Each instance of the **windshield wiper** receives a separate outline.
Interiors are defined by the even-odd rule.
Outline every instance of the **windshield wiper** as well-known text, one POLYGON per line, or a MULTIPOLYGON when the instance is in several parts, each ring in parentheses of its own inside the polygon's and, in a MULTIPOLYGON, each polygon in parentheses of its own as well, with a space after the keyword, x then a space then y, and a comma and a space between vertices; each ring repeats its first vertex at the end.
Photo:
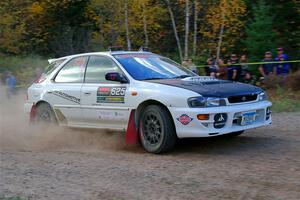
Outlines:
POLYGON ((189 75, 182 75, 174 77, 176 79, 181 79, 189 77, 192 77, 189 75))

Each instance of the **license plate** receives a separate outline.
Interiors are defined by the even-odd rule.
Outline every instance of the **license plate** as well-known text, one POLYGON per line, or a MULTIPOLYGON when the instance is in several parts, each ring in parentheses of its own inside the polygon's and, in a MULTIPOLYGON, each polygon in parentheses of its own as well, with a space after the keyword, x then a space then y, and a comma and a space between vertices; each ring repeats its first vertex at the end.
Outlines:
POLYGON ((241 124, 242 126, 249 125, 253 124, 255 121, 256 116, 256 112, 245 112, 247 113, 243 113, 242 116, 241 124))

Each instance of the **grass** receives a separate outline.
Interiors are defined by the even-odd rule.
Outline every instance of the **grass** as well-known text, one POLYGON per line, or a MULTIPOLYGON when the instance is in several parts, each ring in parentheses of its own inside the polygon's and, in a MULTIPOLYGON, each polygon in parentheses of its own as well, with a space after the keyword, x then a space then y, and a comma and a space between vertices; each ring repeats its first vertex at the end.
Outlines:
POLYGON ((300 91, 296 91, 288 90, 278 87, 277 89, 269 90, 268 91, 269 98, 272 103, 273 103, 272 110, 275 112, 300 112, 300 91))

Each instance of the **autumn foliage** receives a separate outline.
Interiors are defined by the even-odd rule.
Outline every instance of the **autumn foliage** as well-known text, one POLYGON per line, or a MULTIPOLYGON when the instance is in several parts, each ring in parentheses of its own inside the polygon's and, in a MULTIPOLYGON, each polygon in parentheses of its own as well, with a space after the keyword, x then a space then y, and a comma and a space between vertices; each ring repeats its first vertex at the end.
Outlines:
MULTIPOLYGON (((262 0, 254 1, 244 0, 142 0, 20 0, 0 0, 0 54, 9 55, 23 55, 34 54, 48 56, 60 56, 83 52, 107 50, 109 46, 116 45, 128 46, 128 41, 130 41, 132 49, 137 49, 141 46, 149 47, 153 51, 178 59, 183 56, 178 54, 179 48, 184 49, 185 56, 197 58, 210 56, 216 53, 219 46, 222 55, 231 52, 247 52, 248 43, 252 44, 245 30, 249 28, 255 16, 254 6, 262 0)), ((299 44, 299 1, 295 0, 282 1, 278 0, 265 0, 270 7, 270 12, 274 17, 269 31, 273 33, 276 44, 286 47, 294 57, 298 56, 299 44)), ((250 32, 252 38, 256 38, 256 32, 250 32)))

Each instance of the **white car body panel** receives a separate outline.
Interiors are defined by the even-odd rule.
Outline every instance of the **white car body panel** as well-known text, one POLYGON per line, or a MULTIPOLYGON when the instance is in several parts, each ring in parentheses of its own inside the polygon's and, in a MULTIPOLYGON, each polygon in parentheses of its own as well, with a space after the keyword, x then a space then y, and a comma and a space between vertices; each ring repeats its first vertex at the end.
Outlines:
MULTIPOLYGON (((53 109, 60 125, 65 126, 87 128, 113 129, 118 130, 126 130, 131 110, 137 109, 140 104, 146 101, 151 100, 159 102, 167 107, 173 119, 178 138, 193 137, 207 137, 245 130, 271 124, 272 120, 271 117, 266 120, 266 109, 273 104, 268 101, 257 101, 219 107, 199 108, 190 108, 186 100, 191 97, 199 96, 199 94, 193 91, 177 87, 150 82, 134 80, 109 52, 105 53, 92 53, 70 56, 55 69, 44 82, 31 85, 28 90, 28 99, 24 106, 25 113, 30 113, 33 106, 42 101, 48 102, 53 109), (130 82, 125 84, 119 83, 55 83, 52 79, 59 71, 70 59, 82 55, 86 56, 95 55, 107 56, 115 62, 127 77, 130 82), (97 92, 99 88, 106 88, 109 87, 125 87, 124 103, 101 103, 97 102, 97 92), (248 111, 257 111, 257 116, 254 124, 242 126, 233 122, 240 113, 248 111), (213 127, 213 119, 216 113, 227 113, 228 117, 226 124, 223 128, 217 129, 213 127), (188 115, 191 121, 187 124, 182 123, 178 120, 181 115, 188 115), (197 114, 209 114, 211 119, 202 121, 197 119, 197 114), (131 93, 136 91, 137 95, 131 93)), ((48 62, 54 62, 58 59, 52 59, 48 62)))

